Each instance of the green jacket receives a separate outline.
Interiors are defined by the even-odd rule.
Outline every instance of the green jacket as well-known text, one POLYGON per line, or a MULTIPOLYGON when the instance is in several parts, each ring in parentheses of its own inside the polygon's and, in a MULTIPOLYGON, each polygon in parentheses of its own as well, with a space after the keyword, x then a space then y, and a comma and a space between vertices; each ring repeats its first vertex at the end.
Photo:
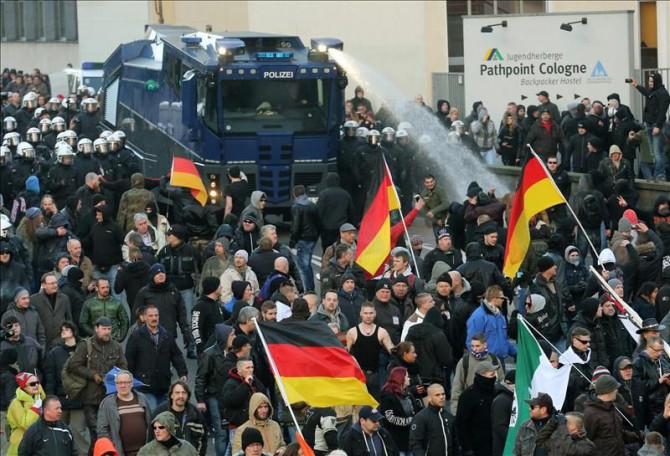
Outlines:
POLYGON ((112 322, 112 338, 121 343, 126 337, 129 326, 129 317, 127 312, 121 301, 112 296, 102 300, 96 295, 85 301, 80 315, 79 326, 83 337, 94 336, 94 326, 97 319, 104 316, 108 317, 112 322))
POLYGON ((432 211, 434 216, 433 221, 434 225, 437 220, 443 220, 446 218, 450 204, 445 189, 441 186, 436 184, 432 191, 424 188, 420 195, 426 204, 425 212, 432 211))

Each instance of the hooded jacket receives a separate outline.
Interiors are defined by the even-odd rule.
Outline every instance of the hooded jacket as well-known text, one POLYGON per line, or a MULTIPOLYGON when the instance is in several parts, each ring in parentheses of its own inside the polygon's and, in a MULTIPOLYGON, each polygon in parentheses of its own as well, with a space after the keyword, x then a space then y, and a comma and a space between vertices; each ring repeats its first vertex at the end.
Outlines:
POLYGON ((133 307, 132 314, 135 316, 140 309, 150 304, 154 305, 159 309, 160 321, 161 325, 169 331, 175 339, 177 336, 177 326, 181 329, 182 334, 187 334, 188 329, 187 325, 185 305, 178 290, 168 281, 161 284, 157 284, 150 278, 150 283, 138 291, 133 307))
POLYGON ((420 375, 424 382, 444 384, 445 378, 445 369, 451 369, 452 359, 452 349, 443 330, 443 320, 440 312, 438 308, 434 307, 428 310, 422 323, 412 326, 409 330, 405 340, 414 343, 418 355, 417 360, 420 375))
POLYGON ((582 304, 582 310, 580 310, 573 320, 570 332, 576 328, 583 328, 588 330, 591 335, 591 343, 590 347, 592 351, 591 357, 595 365, 610 366, 610 360, 607 353, 605 341, 604 331, 601 324, 601 319, 595 317, 600 303, 594 298, 587 298, 582 304))
POLYGON ((637 89, 646 99, 643 115, 643 121, 656 127, 662 130, 665 120, 667 111, 670 104, 670 95, 663 84, 661 73, 653 73, 654 88, 650 89, 642 85, 637 85, 637 89))
POLYGON ((514 393, 504 383, 498 382, 495 386, 495 395, 491 407, 492 446, 492 456, 502 456, 506 442, 507 435, 509 430, 509 424, 514 401, 514 393))
POLYGON ((477 243, 472 242, 467 245, 465 250, 466 254, 466 262, 456 269, 462 276, 470 282, 475 280, 483 283, 487 287, 495 284, 503 286, 505 282, 504 278, 500 270, 492 263, 483 259, 482 256, 481 246, 477 243))
MULTIPOLYGON (((186 407, 183 413, 183 421, 177 424, 176 429, 175 437, 182 439, 190 443, 196 450, 200 456, 205 456, 207 452, 207 436, 208 423, 203 414, 191 402, 187 402, 186 407)), ((170 398, 159 406, 153 413, 157 416, 165 411, 174 414, 171 409, 170 398)), ((149 440, 154 440, 153 431, 149 437, 149 440)))
POLYGON ((197 450, 188 442, 177 437, 177 424, 175 416, 170 412, 166 411, 157 415, 150 423, 159 423, 167 428, 175 444, 168 449, 163 443, 156 440, 152 440, 141 448, 136 456, 198 456, 197 450))
POLYGON ((256 220, 256 225, 259 229, 263 227, 265 223, 264 222, 263 211, 259 208, 259 204, 261 199, 266 197, 265 193, 258 190, 252 192, 250 199, 250 204, 245 207, 242 211, 239 221, 238 228, 242 230, 242 223, 247 215, 252 215, 256 220))
POLYGON ((487 124, 483 121, 485 117, 489 116, 487 109, 481 109, 478 113, 478 120, 474 122, 470 125, 470 130, 474 139, 481 151, 489 150, 495 147, 497 136, 496 128, 494 122, 489 118, 487 124))
MULTIPOLYGON (((38 410, 34 408, 35 398, 27 393, 21 388, 16 388, 16 398, 11 402, 7 411, 7 424, 10 430, 9 443, 7 454, 9 456, 16 456, 18 453, 18 447, 29 427, 40 418, 40 414, 38 410)), ((40 397, 42 400, 47 396, 40 385, 39 390, 40 397)))
POLYGON ((335 173, 328 173, 326 177, 326 188, 320 192, 317 202, 318 218, 323 229, 332 231, 339 230, 341 225, 354 220, 354 211, 352 198, 347 191, 340 186, 340 176, 335 173))
POLYGON ((492 451, 492 437, 491 407, 495 394, 495 386, 496 378, 487 378, 481 375, 475 375, 473 384, 464 391, 459 400, 455 423, 456 432, 462 451, 467 455, 469 451, 476 456, 490 456, 492 451))
POLYGON ((237 358, 232 352, 224 352, 229 337, 233 330, 230 326, 220 323, 215 326, 215 332, 216 342, 205 349, 203 353, 203 356, 198 364, 195 382, 195 393, 196 401, 200 403, 206 403, 209 397, 219 397, 221 393, 230 371, 235 365, 237 358), (231 366, 226 367, 229 360, 233 361, 231 366))
POLYGON ((111 206, 102 206, 96 209, 102 213, 102 222, 96 223, 92 226, 88 237, 84 244, 91 248, 86 250, 90 253, 91 261, 101 270, 106 273, 113 265, 117 265, 123 262, 121 247, 124 241, 124 234, 120 226, 111 219, 111 206))
POLYGON ((622 419, 615 408, 615 402, 604 402, 597 398, 595 391, 590 391, 584 412, 584 424, 587 431, 588 438, 595 444, 599 454, 603 454, 611 456, 624 456, 625 452, 625 444, 639 441, 636 433, 626 430, 623 425, 622 419))
POLYGON ((232 452, 235 454, 242 449, 242 434, 246 428, 254 428, 260 431, 264 441, 263 451, 272 454, 286 446, 279 423, 273 420, 274 413, 274 409, 268 397, 264 393, 257 392, 252 395, 249 404, 249 419, 236 430, 232 445, 232 452), (267 404, 269 407, 268 417, 262 421, 255 416, 256 411, 262 404, 267 404))
POLYGON ((251 384, 247 383, 239 374, 236 367, 230 370, 228 379, 224 385, 220 396, 219 405, 222 417, 228 420, 230 426, 235 428, 240 426, 247 421, 249 413, 249 404, 252 395, 257 392, 263 392, 266 390, 264 385, 254 376, 253 380, 251 384))
POLYGON ((149 273, 150 265, 143 260, 133 262, 125 263, 119 269, 114 282, 114 289, 115 293, 119 294, 125 291, 127 300, 131 307, 135 300, 140 289, 146 285, 149 280, 149 273))
POLYGON ((642 350, 633 362, 633 377, 641 381, 644 386, 645 393, 648 403, 647 414, 645 418, 645 423, 649 425, 653 417, 663 412, 665 397, 670 391, 669 387, 664 383, 659 385, 659 371, 666 373, 670 373, 670 364, 664 354, 657 360, 655 361, 650 358, 646 350, 642 350))
POLYGON ((400 452, 392 437, 386 429, 382 427, 372 436, 365 433, 361 427, 360 423, 355 423, 340 439, 340 448, 349 456, 366 456, 370 455, 387 456, 399 456, 400 452))
POLYGON ((617 381, 622 385, 619 388, 618 392, 625 400, 629 406, 628 414, 634 418, 633 424, 637 430, 643 431, 645 427, 645 418, 647 415, 648 404, 643 385, 640 380, 636 378, 626 381, 621 376, 620 371, 617 367, 624 358, 631 360, 629 356, 621 356, 616 358, 613 364, 614 368, 612 374, 617 381))
POLYGON ((144 188, 144 176, 140 173, 134 173, 130 179, 132 188, 124 193, 121 198, 116 220, 125 233, 134 228, 134 223, 133 219, 135 214, 139 212, 144 212, 147 203, 154 200, 154 196, 152 192, 144 188))
POLYGON ((17 307, 16 302, 11 302, 9 305, 7 311, 2 315, 3 319, 5 315, 13 315, 18 319, 21 327, 21 333, 34 339, 44 348, 46 345, 46 339, 45 330, 40 317, 34 306, 30 305, 25 309, 17 307))
POLYGON ((508 356, 516 356, 516 347, 511 345, 507 337, 507 324, 506 317, 501 313, 495 315, 490 311, 485 302, 482 302, 479 308, 474 311, 467 322, 466 346, 470 349, 470 342, 474 334, 478 332, 485 333, 489 352, 493 353, 502 361, 508 356))

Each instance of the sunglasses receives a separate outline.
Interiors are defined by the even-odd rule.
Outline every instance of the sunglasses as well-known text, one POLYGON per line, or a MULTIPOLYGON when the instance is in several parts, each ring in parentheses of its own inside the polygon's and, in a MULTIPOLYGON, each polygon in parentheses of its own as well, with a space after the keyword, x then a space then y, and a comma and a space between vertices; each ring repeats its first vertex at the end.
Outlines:
POLYGON ((575 339, 581 343, 587 345, 585 344, 590 344, 591 342, 591 340, 589 340, 575 339))
POLYGON ((249 220, 244 220, 243 223, 250 224, 254 223, 253 221, 249 220))
POLYGON ((28 386, 33 387, 40 385, 40 382, 39 381, 35 381, 33 382, 27 383, 28 386))
POLYGON ((546 163, 551 164, 558 164, 558 162, 556 161, 549 161, 546 163))
POLYGON ((153 426, 153 429, 156 430, 162 430, 166 429, 166 426, 158 425, 160 426, 153 426))

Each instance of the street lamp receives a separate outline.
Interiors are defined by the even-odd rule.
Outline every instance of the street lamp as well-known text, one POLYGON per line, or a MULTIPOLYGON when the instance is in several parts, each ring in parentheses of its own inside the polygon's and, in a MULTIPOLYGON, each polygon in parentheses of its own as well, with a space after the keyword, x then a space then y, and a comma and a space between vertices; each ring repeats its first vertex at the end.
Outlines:
POLYGON ((488 25, 481 27, 481 33, 492 33, 493 31, 493 27, 497 26, 501 26, 505 28, 507 27, 507 22, 508 21, 504 20, 500 23, 488 25))
POLYGON ((587 19, 588 18, 584 17, 580 20, 567 23, 563 23, 560 25, 560 29, 565 31, 570 32, 573 30, 572 24, 576 24, 580 23, 583 24, 587 24, 587 19))

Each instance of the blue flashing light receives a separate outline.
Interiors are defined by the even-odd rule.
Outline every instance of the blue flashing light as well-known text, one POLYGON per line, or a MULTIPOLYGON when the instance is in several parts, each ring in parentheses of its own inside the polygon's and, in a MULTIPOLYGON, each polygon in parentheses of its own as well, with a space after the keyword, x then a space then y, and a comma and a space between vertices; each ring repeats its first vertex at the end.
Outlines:
POLYGON ((293 52, 260 52, 255 54, 256 60, 261 61, 290 61, 293 57, 293 52))
POLYGON ((198 46, 202 42, 202 38, 198 36, 182 36, 181 39, 182 43, 183 43, 188 46, 198 46))

